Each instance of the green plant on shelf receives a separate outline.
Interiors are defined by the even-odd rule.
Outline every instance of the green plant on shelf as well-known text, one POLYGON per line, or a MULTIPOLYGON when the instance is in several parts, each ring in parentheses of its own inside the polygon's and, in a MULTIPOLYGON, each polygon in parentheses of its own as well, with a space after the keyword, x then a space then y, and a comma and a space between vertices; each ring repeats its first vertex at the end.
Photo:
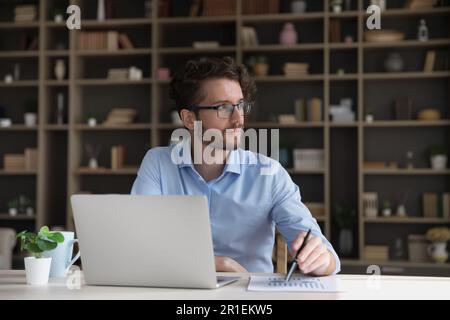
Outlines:
POLYGON ((8 201, 8 209, 16 209, 17 211, 19 203, 17 198, 14 198, 8 201))
POLYGON ((432 157, 432 156, 441 155, 447 155, 448 153, 448 148, 442 145, 435 145, 428 148, 428 155, 432 157))
POLYGON ((64 237, 62 233, 58 232, 51 232, 47 226, 43 226, 37 234, 29 231, 25 230, 21 232, 17 235, 17 238, 20 239, 20 251, 26 251, 36 258, 41 258, 44 251, 49 251, 54 249, 57 247, 58 243, 62 243, 64 241, 64 237))
POLYGON ((450 229, 446 227, 437 227, 429 229, 426 233, 426 238, 431 242, 446 242, 450 240, 450 229))
POLYGON ((37 113, 38 105, 37 100, 33 99, 29 99, 25 101, 25 112, 28 113, 32 113, 36 114, 37 113))
POLYGON ((334 219, 340 230, 346 230, 351 229, 354 225, 356 221, 356 213, 355 209, 350 206, 346 205, 335 204, 335 210, 334 219))

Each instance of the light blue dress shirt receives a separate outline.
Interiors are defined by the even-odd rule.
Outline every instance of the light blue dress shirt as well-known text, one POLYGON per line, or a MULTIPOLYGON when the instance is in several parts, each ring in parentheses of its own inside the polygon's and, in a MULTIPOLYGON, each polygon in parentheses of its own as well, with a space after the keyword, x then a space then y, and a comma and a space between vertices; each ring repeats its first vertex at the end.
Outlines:
POLYGON ((340 271, 340 261, 331 244, 322 234, 319 226, 306 206, 302 203, 299 189, 287 172, 277 161, 253 152, 240 149, 232 150, 221 176, 207 183, 193 167, 190 149, 183 161, 172 161, 171 152, 178 153, 173 145, 168 147, 156 147, 147 152, 142 162, 130 194, 141 195, 205 195, 208 200, 214 251, 215 256, 227 256, 234 259, 250 272, 273 272, 272 254, 275 237, 275 226, 279 230, 289 247, 301 231, 306 231, 312 227, 312 234, 320 237, 336 259, 336 273, 340 271), (268 170, 264 171, 269 165, 273 174, 267 174, 268 170))

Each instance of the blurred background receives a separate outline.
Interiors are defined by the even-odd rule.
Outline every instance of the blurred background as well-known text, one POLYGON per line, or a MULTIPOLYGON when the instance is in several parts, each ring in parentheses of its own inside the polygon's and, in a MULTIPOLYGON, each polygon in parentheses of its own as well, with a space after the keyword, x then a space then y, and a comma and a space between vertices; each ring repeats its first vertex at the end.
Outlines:
MULTIPOLYGON (((245 122, 247 128, 280 130, 280 161, 300 188, 302 198, 341 257, 343 272, 366 273, 368 265, 380 265, 382 274, 425 275, 450 275, 447 244, 450 238, 450 172, 447 161, 450 132, 449 96, 450 2, 434 0, 147 0, 0 0, 0 269, 23 268, 23 255, 16 244, 14 233, 26 229, 35 231, 45 224, 56 230, 74 229, 68 198, 75 193, 129 193, 141 160, 150 147, 169 144, 172 130, 180 126, 180 120, 168 95, 168 85, 173 74, 189 60, 207 56, 231 56, 248 67, 256 81, 258 93, 252 113, 245 122), (368 30, 366 8, 375 3, 381 10, 381 30, 368 30), (68 30, 66 9, 72 4, 78 5, 81 11, 81 30, 68 30)), ((276 271, 286 270, 287 252, 280 236, 273 254, 276 271)))

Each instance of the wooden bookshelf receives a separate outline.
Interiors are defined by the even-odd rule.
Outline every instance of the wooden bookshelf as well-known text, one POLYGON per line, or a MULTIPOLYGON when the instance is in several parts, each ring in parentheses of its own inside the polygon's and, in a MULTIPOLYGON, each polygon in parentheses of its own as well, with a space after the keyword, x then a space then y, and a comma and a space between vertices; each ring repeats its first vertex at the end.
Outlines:
MULTIPOLYGON (((449 190, 448 180, 449 170, 434 171, 428 168, 426 161, 415 155, 418 163, 415 169, 365 169, 363 163, 374 158, 402 161, 398 149, 414 148, 413 142, 398 143, 397 135, 411 134, 411 141, 417 140, 416 154, 433 142, 449 144, 450 129, 449 98, 450 71, 422 72, 421 60, 427 50, 450 50, 450 37, 447 26, 450 16, 450 7, 415 10, 401 9, 404 0, 394 0, 383 14, 383 23, 406 32, 409 36, 403 41, 373 43, 364 41, 366 1, 352 0, 352 10, 335 13, 329 11, 330 0, 307 0, 308 11, 303 14, 284 12, 273 14, 242 14, 242 0, 236 0, 236 14, 229 16, 187 16, 159 17, 155 6, 151 17, 145 17, 139 8, 145 0, 137 0, 133 9, 119 1, 113 2, 118 7, 113 18, 100 21, 95 20, 95 0, 68 0, 63 2, 83 5, 82 31, 68 31, 64 24, 52 21, 53 0, 30 0, 39 6, 39 20, 34 22, 18 23, 0 19, 0 36, 9 34, 32 33, 39 37, 39 50, 27 51, 11 46, 0 50, 0 74, 12 73, 9 63, 19 62, 35 76, 8 84, 0 80, 0 105, 5 105, 15 120, 11 127, 0 129, 0 155, 14 151, 21 152, 24 147, 37 147, 39 151, 39 169, 31 172, 6 172, 0 168, 0 188, 5 188, 7 181, 21 193, 20 186, 33 187, 37 215, 30 221, 0 214, 0 223, 19 229, 32 223, 36 228, 44 224, 73 227, 69 198, 71 194, 88 191, 95 193, 128 193, 147 146, 166 145, 171 131, 180 126, 170 123, 169 79, 157 79, 156 70, 160 67, 169 67, 172 74, 189 59, 207 55, 216 56, 231 55, 240 63, 245 63, 251 55, 266 54, 272 66, 267 76, 254 77, 258 87, 257 108, 246 124, 246 128, 265 129, 280 129, 280 137, 293 147, 325 149, 325 166, 323 170, 304 171, 294 169, 291 163, 286 169, 300 187, 304 201, 325 203, 325 215, 317 219, 327 237, 338 250, 338 231, 333 218, 335 203, 348 203, 357 210, 353 254, 343 260, 343 265, 364 265, 363 255, 364 245, 375 243, 373 235, 381 227, 391 237, 423 232, 432 225, 450 225, 449 221, 433 218, 421 218, 419 204, 414 204, 409 217, 367 219, 363 213, 362 194, 369 191, 386 192, 379 185, 384 182, 389 190, 392 186, 407 188, 411 184, 415 192, 425 192, 427 188, 441 192, 449 190), (131 49, 81 51, 76 45, 79 32, 92 31, 104 32, 110 30, 128 33, 135 46, 131 49), (392 101, 397 95, 411 94, 416 104, 413 111, 436 105, 444 117, 437 121, 393 120, 390 114, 392 101), (269 117, 293 112, 294 99, 317 97, 322 99, 322 121, 281 124, 269 117), (117 126, 89 126, 81 120, 90 111, 103 120, 110 108, 134 106, 139 112, 139 118, 134 124, 117 126), (350 123, 335 123, 330 120, 329 107, 345 97, 352 97, 356 120, 350 123), (127 67, 137 65, 145 74, 140 81, 106 79, 106 70, 111 67, 127 67), (109 166, 110 147, 116 143, 127 145, 130 150, 127 169, 111 170, 109 166), (403 72, 388 73, 382 70, 383 59, 391 50, 407 55, 410 63, 403 72), (20 112, 24 111, 22 97, 35 97, 38 101, 38 126, 25 127, 20 112), (105 144, 99 161, 104 170, 86 170, 87 161, 83 145, 92 142, 105 144), (285 77, 280 69, 284 61, 307 61, 312 68, 309 74, 299 77, 285 77), (299 33, 299 44, 287 46, 278 44, 279 31, 285 22, 293 22, 299 33), (352 43, 331 41, 328 30, 332 20, 338 20, 343 27, 342 39, 347 33, 353 37, 352 43), (255 27, 261 41, 259 45, 243 46, 240 30, 244 26, 255 27), (425 18, 430 24, 430 41, 422 42, 414 39, 418 18, 425 18), (57 93, 65 94, 66 123, 56 124, 54 120, 57 93), (191 42, 204 39, 211 31, 221 43, 218 48, 195 49, 191 42), (53 69, 55 59, 65 59, 66 75, 64 80, 55 80, 53 69), (374 122, 368 123, 364 120, 365 109, 375 106, 379 112, 374 122), (337 74, 338 68, 346 68, 345 74, 337 74)), ((434 263, 382 262, 388 265, 434 269, 434 263)), ((12 197, 8 194, 0 203, 5 203, 12 197)), ((0 205, 0 211, 8 210, 0 205)))

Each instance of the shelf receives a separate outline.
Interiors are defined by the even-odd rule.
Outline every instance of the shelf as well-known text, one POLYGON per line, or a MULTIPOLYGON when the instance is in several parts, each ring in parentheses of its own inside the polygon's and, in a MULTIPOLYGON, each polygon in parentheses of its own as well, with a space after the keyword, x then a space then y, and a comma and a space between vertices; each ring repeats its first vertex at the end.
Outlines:
POLYGON ((66 124, 62 125, 54 124, 46 124, 45 126, 44 124, 44 129, 50 131, 67 131, 69 128, 70 127, 66 124))
POLYGON ((298 128, 320 128, 324 127, 324 123, 322 122, 300 122, 292 124, 282 124, 275 122, 249 122, 245 124, 245 128, 298 128))
POLYGON ((69 56, 69 50, 46 50, 45 52, 44 50, 44 54, 49 57, 64 57, 69 56))
POLYGON ((39 57, 39 51, 35 50, 12 50, 10 51, 6 50, 0 52, 0 58, 35 58, 39 57))
POLYGON ((69 80, 56 80, 53 79, 49 80, 45 80, 44 84, 48 86, 68 86, 69 84, 69 80))
POLYGON ((308 43, 306 44, 289 45, 273 44, 267 45, 247 46, 243 46, 242 49, 243 52, 273 52, 296 51, 323 50, 324 48, 323 44, 312 43, 308 43))
MULTIPOLYGON (((64 20, 60 22, 51 21, 47 21, 45 22, 45 26, 49 28, 67 28, 66 21, 64 20)), ((82 22, 82 27, 84 24, 82 20, 82 22)))
POLYGON ((363 172, 366 175, 450 175, 450 170, 435 170, 428 168, 423 168, 419 169, 364 169, 363 172))
POLYGON ((13 29, 32 28, 39 28, 40 24, 38 21, 33 21, 29 22, 0 22, 0 29, 13 29))
POLYGON ((205 16, 203 17, 169 17, 159 18, 156 20, 158 24, 163 26, 166 25, 182 25, 195 24, 206 23, 210 24, 212 23, 216 24, 229 23, 227 22, 233 23, 237 20, 235 16, 215 16, 213 17, 205 16))
POLYGON ((287 21, 292 22, 306 20, 319 20, 324 18, 325 16, 324 12, 307 12, 302 14, 288 13, 271 14, 249 15, 242 15, 241 19, 244 24, 249 22, 254 23, 259 23, 282 22, 287 21))
POLYGON ((450 224, 450 219, 438 218, 411 217, 387 217, 367 218, 368 217, 364 218, 364 223, 383 223, 406 224, 450 224))
POLYGON ((162 48, 158 48, 156 52, 159 54, 188 54, 205 53, 212 52, 212 53, 216 52, 220 53, 225 52, 233 52, 237 50, 238 49, 234 46, 220 46, 219 44, 219 47, 207 48, 202 48, 184 47, 162 48))
POLYGON ((354 18, 358 17, 359 13, 357 10, 351 10, 349 11, 343 11, 339 13, 330 12, 329 15, 328 13, 329 18, 354 18))
POLYGON ((115 170, 108 168, 91 169, 87 168, 81 168, 74 170, 74 174, 77 175, 133 175, 137 174, 138 168, 139 167, 129 167, 131 168, 126 168, 115 170))
POLYGON ((330 121, 329 123, 329 127, 334 128, 356 128, 358 127, 358 123, 357 122, 341 123, 335 123, 330 121))
POLYGON ((37 175, 37 171, 28 171, 24 170, 18 171, 12 171, 8 170, 0 169, 0 176, 2 175, 7 176, 14 175, 18 176, 29 175, 37 175))
POLYGON ((323 169, 305 170, 300 170, 292 168, 287 168, 289 169, 286 169, 288 173, 296 175, 300 175, 317 174, 324 174, 325 172, 325 170, 323 169))
POLYGON ((105 125, 99 124, 95 126, 91 126, 84 124, 75 124, 74 127, 75 130, 84 131, 116 131, 137 130, 148 130, 152 129, 152 125, 150 124, 146 124, 132 123, 134 124, 124 125, 105 125))
POLYGON ((332 50, 344 50, 357 49, 358 47, 358 43, 354 42, 350 43, 340 42, 338 43, 331 43, 329 44, 329 48, 332 50))
POLYGON ((0 127, 0 131, 37 131, 38 127, 39 126, 28 126, 21 124, 14 124, 8 127, 0 127))
POLYGON ((129 49, 107 50, 82 50, 76 52, 76 55, 82 57, 93 57, 97 56, 101 57, 106 56, 130 56, 149 55, 153 52, 151 48, 137 48, 135 49, 129 49))
POLYGON ((325 77, 324 76, 323 74, 310 74, 305 76, 297 77, 290 77, 282 75, 257 76, 253 77, 255 81, 260 82, 286 82, 307 81, 323 81, 325 77))
POLYGON ((75 84, 85 86, 99 86, 118 85, 148 85, 152 83, 152 80, 147 78, 148 79, 138 80, 110 80, 105 78, 103 79, 81 79, 75 80, 75 84))
POLYGON ((389 73, 367 73, 362 76, 366 80, 378 80, 401 79, 424 79, 441 78, 445 78, 450 77, 450 72, 446 71, 437 71, 428 73, 422 72, 411 72, 389 73))
POLYGON ((11 220, 9 221, 22 220, 35 220, 36 218, 36 214, 32 216, 28 216, 25 214, 17 214, 16 216, 12 216, 7 213, 0 213, 0 220, 2 221, 6 221, 11 220))
POLYGON ((350 81, 359 79, 357 74, 345 74, 341 75, 337 74, 331 74, 328 76, 330 81, 350 81))
MULTIPOLYGON (((412 16, 435 15, 445 15, 450 13, 450 8, 448 7, 441 7, 441 8, 419 9, 397 8, 399 9, 388 9, 381 12, 382 17, 407 17, 412 16)), ((365 16, 368 16, 369 14, 364 13, 365 16)))
POLYGON ((15 88, 22 87, 38 87, 39 83, 37 80, 20 80, 18 81, 14 81, 11 83, 6 83, 3 81, 0 82, 0 87, 10 87, 12 88, 17 87, 15 88))
POLYGON ((89 20, 82 20, 82 28, 101 28, 122 27, 145 26, 149 26, 152 24, 152 20, 149 18, 129 18, 125 19, 108 19, 101 21, 91 19, 89 20))
POLYGON ((387 266, 392 267, 427 268, 446 268, 444 269, 450 268, 450 263, 442 263, 444 264, 429 262, 421 262, 399 261, 387 261, 365 260, 344 259, 340 261, 343 266, 358 266, 365 267, 371 265, 387 266))
POLYGON ((364 127, 418 127, 425 126, 423 127, 442 126, 450 126, 450 120, 435 120, 431 121, 411 120, 380 120, 369 123, 365 122, 364 127))
POLYGON ((400 41, 384 42, 365 42, 362 44, 363 48, 368 49, 379 49, 396 47, 401 48, 412 48, 429 47, 450 46, 450 39, 431 39, 427 41, 409 40, 400 41))

